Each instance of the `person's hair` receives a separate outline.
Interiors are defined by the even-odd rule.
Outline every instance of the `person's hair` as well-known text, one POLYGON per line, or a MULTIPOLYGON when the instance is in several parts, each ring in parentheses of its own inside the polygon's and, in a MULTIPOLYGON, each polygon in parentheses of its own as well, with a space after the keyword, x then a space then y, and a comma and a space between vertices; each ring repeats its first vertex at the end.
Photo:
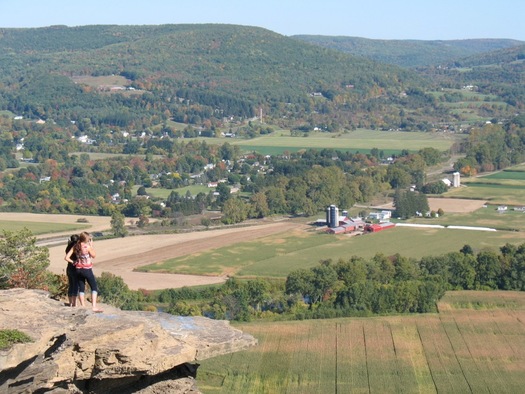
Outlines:
POLYGON ((78 242, 89 242, 91 238, 91 235, 87 232, 81 232, 79 236, 78 242))
POLYGON ((75 234, 72 234, 68 240, 68 243, 65 250, 66 254, 70 251, 70 250, 79 240, 79 235, 75 234))

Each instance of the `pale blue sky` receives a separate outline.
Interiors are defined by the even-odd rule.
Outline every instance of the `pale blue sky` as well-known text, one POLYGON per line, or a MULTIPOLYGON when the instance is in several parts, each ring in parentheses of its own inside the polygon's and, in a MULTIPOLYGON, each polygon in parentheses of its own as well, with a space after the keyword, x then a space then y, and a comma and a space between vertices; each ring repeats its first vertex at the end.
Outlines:
POLYGON ((284 35, 311 34, 360 37, 379 39, 399 39, 440 40, 479 38, 507 38, 525 41, 525 0, 519 0, 305 0, 116 0, 0 0, 0 27, 41 27, 55 25, 77 26, 98 24, 141 25, 195 23, 226 23, 262 27, 284 35))

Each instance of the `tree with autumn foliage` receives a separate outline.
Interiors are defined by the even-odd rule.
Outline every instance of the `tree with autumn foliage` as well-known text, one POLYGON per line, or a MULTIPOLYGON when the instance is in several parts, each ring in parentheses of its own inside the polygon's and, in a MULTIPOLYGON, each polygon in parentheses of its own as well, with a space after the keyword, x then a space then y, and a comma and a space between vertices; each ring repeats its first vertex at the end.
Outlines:
POLYGON ((48 289, 48 281, 49 275, 47 268, 49 265, 49 251, 47 247, 40 247, 36 245, 36 239, 29 229, 25 228, 16 232, 4 230, 0 242, 0 289, 13 288, 25 288, 48 289))

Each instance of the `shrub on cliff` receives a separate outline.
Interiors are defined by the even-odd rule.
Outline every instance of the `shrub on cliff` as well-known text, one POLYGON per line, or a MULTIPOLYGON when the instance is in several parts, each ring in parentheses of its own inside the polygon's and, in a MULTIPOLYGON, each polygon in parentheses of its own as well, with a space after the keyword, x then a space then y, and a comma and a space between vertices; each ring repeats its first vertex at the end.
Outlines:
POLYGON ((0 242, 0 289, 12 288, 43 289, 48 290, 48 275, 47 268, 49 265, 49 251, 47 247, 40 247, 36 245, 36 239, 29 229, 25 228, 16 232, 4 230, 0 242))

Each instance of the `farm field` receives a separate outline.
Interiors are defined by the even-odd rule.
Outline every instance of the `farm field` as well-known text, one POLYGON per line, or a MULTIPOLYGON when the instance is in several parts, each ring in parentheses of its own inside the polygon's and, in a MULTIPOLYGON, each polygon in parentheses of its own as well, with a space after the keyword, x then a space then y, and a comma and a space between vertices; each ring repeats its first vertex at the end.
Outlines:
POLYGON ((448 292, 439 304, 439 313, 433 314, 340 319, 242 324, 235 327, 255 336, 259 342, 258 346, 246 351, 202 361, 197 374, 197 386, 205 393, 370 393, 420 393, 481 392, 514 393, 523 392, 525 378, 525 292, 448 292))
POLYGON ((356 236, 326 234, 306 226, 296 226, 298 227, 285 233, 273 234, 258 239, 230 245, 174 258, 140 267, 139 271, 205 275, 234 275, 242 277, 286 277, 292 270, 314 267, 322 260, 331 259, 335 262, 341 258, 346 259, 355 256, 370 258, 379 252, 389 256, 398 253, 403 256, 417 258, 432 255, 438 255, 453 251, 458 251, 466 244, 471 245, 475 251, 487 247, 498 248, 507 243, 520 244, 525 242, 525 238, 521 232, 488 232, 453 229, 415 228, 399 227, 378 233, 356 236))
POLYGON ((467 198, 482 199, 493 204, 525 205, 525 166, 521 165, 512 167, 508 169, 487 175, 475 177, 465 178, 461 179, 462 187, 451 189, 442 196, 457 198, 467 198))
POLYGON ((11 231, 16 232, 21 230, 25 228, 29 229, 33 235, 49 234, 56 233, 81 231, 83 229, 87 229, 89 226, 78 224, 79 225, 71 224, 50 223, 34 222, 28 222, 20 221, 16 222, 0 220, 0 231, 11 231))
POLYGON ((94 217, 82 215, 54 215, 38 214, 20 213, 0 212, 0 231, 6 230, 15 232, 27 227, 37 238, 50 235, 64 234, 68 234, 72 232, 79 232, 84 230, 89 231, 98 231, 101 225, 105 229, 109 228, 109 222, 110 218, 106 217, 94 217), (78 220, 85 220, 86 222, 78 222, 78 220))
POLYGON ((339 134, 335 136, 331 133, 312 132, 306 137, 292 137, 289 132, 280 132, 248 140, 242 140, 232 139, 230 143, 238 146, 245 151, 256 151, 263 154, 272 154, 281 153, 288 150, 293 152, 303 149, 323 149, 328 148, 333 149, 367 153, 373 148, 381 150, 387 155, 398 153, 404 149, 414 151, 431 146, 442 151, 448 150, 454 143, 465 136, 441 133, 382 131, 360 129, 339 134))
MULTIPOLYGON (((443 209, 445 213, 442 217, 431 219, 427 219, 415 218, 407 220, 408 223, 422 223, 446 225, 446 226, 453 225, 459 226, 463 225, 481 227, 487 227, 494 228, 498 230, 505 230, 525 232, 525 213, 520 211, 516 211, 510 208, 504 212, 497 212, 498 205, 489 204, 472 212, 448 212, 445 205, 443 203, 443 209)), ((433 205, 438 208, 442 206, 438 203, 440 199, 433 199, 433 205)), ((453 199, 442 199, 445 200, 453 201, 453 199)), ((525 235, 522 235, 523 240, 525 241, 525 235)))
MULTIPOLYGON (((151 188, 146 188, 147 194, 152 197, 156 198, 160 198, 167 199, 173 191, 177 192, 180 196, 184 196, 188 191, 194 196, 200 193, 208 194, 212 189, 208 188, 207 185, 190 185, 192 186, 187 186, 175 189, 168 189, 159 187, 151 188)), ((140 186, 137 185, 133 187, 133 194, 135 195, 140 186)))
MULTIPOLYGON (((248 278, 257 276, 283 278, 296 269, 313 267, 322 260, 329 259, 335 261, 356 256, 371 258, 378 252, 388 256, 399 252, 402 256, 417 258, 459 250, 467 243, 476 251, 482 248, 499 248, 506 243, 519 244, 525 243, 523 213, 511 210, 499 215, 493 206, 470 212, 465 208, 472 207, 471 201, 435 199, 450 203, 446 209, 459 211, 448 213, 438 219, 419 219, 417 223, 423 223, 503 228, 511 228, 520 231, 505 231, 489 232, 452 229, 418 228, 397 228, 379 233, 356 236, 325 234, 320 228, 308 225, 304 221, 270 220, 247 227, 229 228, 188 233, 130 236, 123 238, 96 240, 98 256, 95 266, 95 273, 109 272, 122 277, 131 289, 157 289, 216 283, 222 283, 230 274, 248 278)), ((63 255, 67 237, 74 231, 106 231, 110 229, 110 217, 85 217, 73 215, 57 215, 1 213, 0 223, 11 230, 21 222, 37 234, 40 243, 49 245, 52 272, 64 273, 63 255), (77 223, 80 218, 87 219, 89 223, 77 223)))

